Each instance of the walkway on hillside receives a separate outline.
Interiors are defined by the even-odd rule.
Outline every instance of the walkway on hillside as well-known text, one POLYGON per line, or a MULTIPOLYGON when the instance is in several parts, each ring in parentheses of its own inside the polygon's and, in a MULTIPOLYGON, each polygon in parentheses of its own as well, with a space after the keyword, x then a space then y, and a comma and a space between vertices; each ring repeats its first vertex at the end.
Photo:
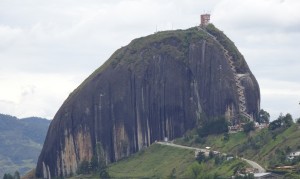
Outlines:
MULTIPOLYGON (((193 150, 197 150, 205 153, 206 156, 210 155, 209 154, 209 150, 205 149, 198 148, 194 147, 191 147, 180 145, 167 142, 156 142, 157 144, 170 146, 173 147, 181 148, 186 149, 193 150)), ((254 168, 258 170, 258 173, 263 173, 267 171, 264 168, 254 161, 243 158, 240 158, 240 159, 245 161, 254 168)), ((227 154, 223 153, 221 153, 225 155, 227 154)))
POLYGON ((254 168, 258 170, 258 173, 265 173, 266 171, 264 168, 257 163, 253 161, 243 158, 240 158, 240 159, 245 161, 249 164, 254 168))
POLYGON ((248 113, 246 100, 245 93, 244 89, 245 89, 241 82, 241 78, 246 76, 250 74, 238 74, 236 70, 236 66, 234 65, 233 58, 229 53, 229 52, 219 41, 216 36, 215 36, 211 34, 206 30, 202 28, 199 25, 198 29, 200 32, 200 30, 205 32, 206 33, 211 37, 212 37, 215 42, 220 46, 224 53, 224 56, 228 63, 234 76, 235 82, 237 88, 237 92, 239 101, 239 109, 240 113, 251 121, 253 121, 253 117, 249 114, 248 113))
POLYGON ((207 157, 209 155, 209 151, 207 149, 203 149, 194 147, 191 147, 180 145, 167 142, 157 142, 157 144, 166 145, 174 147, 186 149, 193 150, 197 150, 201 152, 204 152, 207 157))

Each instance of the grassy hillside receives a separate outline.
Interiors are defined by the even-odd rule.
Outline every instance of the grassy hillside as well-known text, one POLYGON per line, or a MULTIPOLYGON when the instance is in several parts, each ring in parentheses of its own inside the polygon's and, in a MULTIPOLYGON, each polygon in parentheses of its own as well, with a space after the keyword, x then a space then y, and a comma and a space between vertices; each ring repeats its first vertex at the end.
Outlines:
POLYGON ((228 138, 226 139, 225 135, 212 135, 205 138, 200 138, 193 134, 192 132, 184 137, 177 140, 176 143, 185 145, 203 147, 210 146, 212 150, 216 150, 227 153, 240 156, 256 161, 266 168, 273 168, 277 166, 288 165, 293 165, 293 163, 287 160, 286 156, 293 151, 300 151, 300 126, 297 124, 293 124, 288 127, 281 127, 274 130, 270 130, 267 128, 246 134, 244 132, 240 132, 231 134, 230 133, 228 138))
MULTIPOLYGON (((154 144, 149 147, 127 158, 115 163, 110 165, 107 170, 111 178, 171 178, 175 176, 178 178, 205 178, 210 177, 227 178, 235 174, 234 172, 242 168, 249 167, 245 162, 238 159, 235 159, 227 161, 226 157, 207 157, 200 163, 195 159, 194 154, 194 150, 177 148, 169 146, 157 144, 154 144), (218 158, 217 160, 218 162, 216 164, 216 158, 218 158)), ((88 175, 81 175, 73 177, 71 179, 86 178, 99 178, 99 175, 95 174, 88 175)))
POLYGON ((155 144, 150 147, 146 150, 143 150, 135 155, 129 158, 122 160, 119 162, 114 164, 109 167, 109 174, 113 177, 145 177, 166 178, 172 171, 174 167, 176 171, 176 174, 180 177, 186 176, 187 167, 195 161, 194 156, 194 151, 155 144))
POLYGON ((33 117, 24 119, 19 119, 15 117, 7 115, 0 114, 0 177, 1 179, 4 173, 14 173, 17 169, 22 175, 26 172, 35 167, 39 153, 40 153, 47 131, 50 121, 45 119, 33 117))

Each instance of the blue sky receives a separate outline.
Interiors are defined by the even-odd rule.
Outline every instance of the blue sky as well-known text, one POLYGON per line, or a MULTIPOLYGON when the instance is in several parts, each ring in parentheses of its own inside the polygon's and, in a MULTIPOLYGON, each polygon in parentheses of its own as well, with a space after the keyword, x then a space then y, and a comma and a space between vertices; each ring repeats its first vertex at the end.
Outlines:
POLYGON ((89 0, 85 1, 73 0, 0 0, 0 113, 10 114, 19 117, 36 116, 45 117, 51 119, 67 97, 86 77, 107 60, 112 53, 119 48, 128 44, 132 39, 151 34, 157 30, 185 29, 199 24, 199 17, 201 13, 211 13, 211 21, 233 41, 244 56, 251 70, 256 77, 260 85, 262 98, 261 107, 270 112, 272 119, 277 118, 280 113, 290 113, 296 118, 300 117, 300 26, 300 0, 203 0, 199 1, 191 0, 175 0, 171 1, 163 0, 89 0))

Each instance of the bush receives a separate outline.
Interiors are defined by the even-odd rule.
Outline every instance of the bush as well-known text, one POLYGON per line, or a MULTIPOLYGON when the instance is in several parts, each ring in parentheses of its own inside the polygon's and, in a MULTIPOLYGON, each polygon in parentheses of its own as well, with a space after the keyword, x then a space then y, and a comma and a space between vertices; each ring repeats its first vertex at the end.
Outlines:
POLYGON ((205 161, 206 159, 205 153, 203 152, 199 152, 196 158, 196 160, 197 160, 199 164, 205 161))
POLYGON ((291 126, 294 122, 293 123, 293 119, 291 115, 292 114, 287 113, 286 116, 283 116, 281 113, 280 115, 277 119, 273 121, 269 124, 269 128, 267 129, 271 130, 274 130, 282 127, 287 128, 291 126))
POLYGON ((8 174, 10 173, 5 173, 3 177, 3 179, 20 179, 20 174, 17 170, 14 174, 15 175, 8 174))
POLYGON ((198 136, 197 136, 195 140, 195 142, 201 144, 205 144, 206 140, 206 138, 198 136))
POLYGON ((12 175, 8 173, 7 175, 7 173, 5 174, 4 175, 3 179, 14 179, 14 177, 12 175))
POLYGON ((266 111, 262 109, 259 111, 258 118, 258 122, 261 123, 269 123, 270 118, 270 114, 266 111))
POLYGON ((102 169, 100 172, 100 179, 106 179, 110 178, 109 174, 106 169, 102 169))
POLYGON ((207 136, 211 134, 218 134, 227 133, 228 131, 228 125, 227 120, 223 117, 215 119, 210 119, 205 121, 204 120, 202 126, 197 129, 198 134, 200 137, 204 137, 207 136))
POLYGON ((214 159, 214 161, 215 165, 219 165, 223 163, 225 161, 225 157, 221 155, 216 155, 214 159))
POLYGON ((253 121, 248 123, 247 122, 244 126, 243 124, 243 129, 245 133, 249 133, 250 131, 254 131, 255 130, 255 126, 253 121))
POLYGON ((227 142, 227 140, 228 142, 230 138, 228 133, 224 133, 224 135, 223 140, 227 142))
POLYGON ((75 173, 80 174, 88 174, 90 172, 89 167, 89 162, 85 160, 81 162, 80 161, 78 168, 77 167, 77 172, 75 173))

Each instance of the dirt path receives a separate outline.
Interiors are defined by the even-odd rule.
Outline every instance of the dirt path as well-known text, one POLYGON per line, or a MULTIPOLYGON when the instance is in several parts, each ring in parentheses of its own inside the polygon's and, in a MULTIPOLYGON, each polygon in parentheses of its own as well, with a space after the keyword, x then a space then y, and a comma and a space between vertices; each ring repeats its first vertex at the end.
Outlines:
MULTIPOLYGON (((198 148, 194 147, 191 147, 180 145, 167 142, 156 142, 157 144, 170 146, 180 148, 192 150, 197 150, 205 153, 206 156, 210 155, 209 154, 209 150, 205 149, 198 148)), ((254 161, 243 158, 240 158, 240 159, 245 161, 254 168, 258 170, 258 173, 263 173, 267 171, 264 168, 254 161)), ((223 153, 222 153, 220 154, 225 154, 223 153)))

